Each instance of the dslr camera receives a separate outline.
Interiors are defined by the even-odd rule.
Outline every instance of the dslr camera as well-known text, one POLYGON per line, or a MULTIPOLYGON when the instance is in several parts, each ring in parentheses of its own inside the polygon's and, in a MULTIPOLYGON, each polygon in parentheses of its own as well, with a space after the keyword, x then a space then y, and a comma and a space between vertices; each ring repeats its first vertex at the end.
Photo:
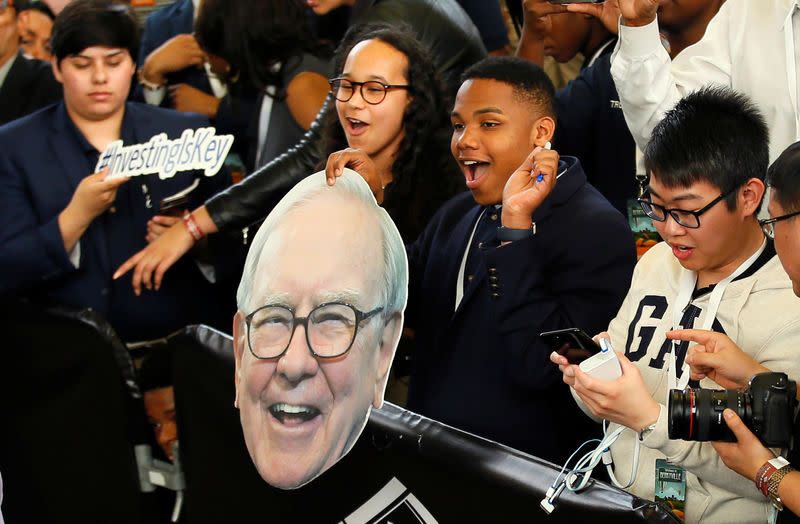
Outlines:
POLYGON ((690 441, 723 441, 734 442, 736 439, 725 423, 723 416, 724 409, 729 408, 738 414, 745 424, 760 440, 767 447, 788 448, 791 440, 794 414, 796 403, 796 383, 788 378, 785 373, 769 372, 754 375, 744 390, 716 390, 687 387, 683 390, 674 389, 670 391, 668 403, 668 430, 670 439, 680 439, 690 441))

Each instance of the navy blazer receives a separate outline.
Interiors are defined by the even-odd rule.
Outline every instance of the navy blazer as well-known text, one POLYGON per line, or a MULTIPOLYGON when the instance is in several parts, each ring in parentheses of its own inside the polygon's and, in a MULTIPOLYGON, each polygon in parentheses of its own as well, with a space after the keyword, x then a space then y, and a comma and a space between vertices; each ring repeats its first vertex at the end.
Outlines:
POLYGON ((27 59, 20 52, 16 57, 0 90, 0 125, 24 116, 45 106, 54 103, 62 98, 62 86, 53 76, 51 63, 38 60, 27 59))
MULTIPOLYGON (((565 156, 566 171, 547 200, 532 215, 538 229, 535 236, 499 247, 483 247, 475 278, 467 286, 458 309, 454 310, 456 282, 462 258, 473 228, 482 210, 467 193, 452 198, 437 214, 417 241, 407 248, 410 267, 409 301, 406 324, 415 331, 416 349, 408 400, 410 410, 555 462, 560 462, 595 429, 575 406, 556 366, 549 362, 550 351, 537 335, 544 331, 578 326, 591 335, 604 330, 619 308, 628 289, 636 257, 633 238, 624 218, 589 184, 578 160, 565 156)), ((500 214, 489 211, 490 217, 500 225, 500 214)))
MULTIPOLYGON (((24 295, 45 301, 81 307, 91 307, 106 316, 125 340, 140 340, 162 336, 191 322, 205 321, 216 311, 205 302, 210 299, 210 287, 190 257, 183 258, 166 276, 160 292, 143 291, 141 298, 132 293, 130 275, 113 282, 111 277, 115 269, 129 257, 146 245, 146 222, 158 212, 161 200, 188 187, 199 177, 200 185, 192 192, 187 208, 192 209, 228 184, 224 171, 210 178, 196 172, 179 172, 172 178, 161 180, 157 174, 134 177, 119 188, 113 207, 93 220, 80 239, 80 261, 77 270, 65 251, 57 217, 68 205, 79 182, 93 171, 91 148, 69 118, 62 102, 0 128, 0 230, 0 296, 24 295)), ((208 126, 206 118, 134 103, 127 103, 121 135, 125 143, 143 143, 162 131, 172 138, 178 138, 184 129, 208 126)))
POLYGON ((609 45, 604 53, 590 66, 582 70, 578 77, 557 92, 556 101, 558 123, 553 142, 554 148, 564 155, 574 156, 581 159, 589 181, 623 214, 627 214, 627 200, 637 196, 635 144, 624 117, 610 69, 611 52, 614 45, 609 45))

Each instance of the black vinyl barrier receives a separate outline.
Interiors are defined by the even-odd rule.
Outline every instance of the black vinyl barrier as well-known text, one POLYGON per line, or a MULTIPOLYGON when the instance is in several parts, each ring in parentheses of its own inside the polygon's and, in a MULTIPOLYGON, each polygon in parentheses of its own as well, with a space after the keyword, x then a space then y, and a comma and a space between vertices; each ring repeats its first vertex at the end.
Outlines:
POLYGON ((593 523, 678 522, 659 506, 597 481, 581 494, 563 493, 553 514, 547 516, 538 505, 560 468, 515 450, 450 427, 386 403, 382 409, 373 411, 365 431, 350 453, 328 471, 304 487, 289 492, 270 487, 260 477, 250 459, 242 435, 238 412, 234 407, 234 361, 230 337, 203 326, 193 326, 170 337, 182 458, 186 475, 187 520, 193 524, 231 522, 310 523, 377 523, 486 522, 567 523, 582 522, 590 518, 593 523))
POLYGON ((128 350, 104 320, 92 310, 77 311, 65 308, 43 308, 25 303, 13 303, 0 307, 2 335, 0 355, 0 473, 3 479, 3 514, 7 524, 50 523, 102 523, 137 524, 145 521, 133 448, 133 444, 142 439, 146 421, 128 350))

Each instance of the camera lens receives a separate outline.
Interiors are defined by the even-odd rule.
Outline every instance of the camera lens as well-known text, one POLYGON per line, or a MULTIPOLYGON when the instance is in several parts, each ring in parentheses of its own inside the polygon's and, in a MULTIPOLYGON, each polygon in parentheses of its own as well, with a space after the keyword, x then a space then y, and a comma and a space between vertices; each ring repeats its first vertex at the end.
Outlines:
POLYGON ((669 394, 668 405, 668 433, 670 439, 691 439, 696 424, 695 419, 695 413, 696 411, 694 390, 688 388, 684 391, 676 389, 671 390, 669 394))
POLYGON ((723 419, 722 414, 725 408, 730 408, 740 416, 745 423, 750 419, 750 411, 746 393, 733 390, 714 390, 694 388, 687 388, 683 390, 671 390, 669 395, 668 414, 669 438, 674 439, 680 439, 694 441, 736 441, 723 419))

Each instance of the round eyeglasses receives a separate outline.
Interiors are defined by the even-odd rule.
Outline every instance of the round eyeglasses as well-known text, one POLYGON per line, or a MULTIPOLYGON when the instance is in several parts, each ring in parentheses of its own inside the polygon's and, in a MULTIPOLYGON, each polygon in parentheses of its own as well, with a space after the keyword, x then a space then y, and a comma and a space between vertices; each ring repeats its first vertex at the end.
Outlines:
POLYGON ((406 85, 397 85, 387 84, 377 81, 357 82, 349 80, 345 78, 336 78, 328 80, 335 99, 342 102, 346 102, 350 100, 358 87, 363 100, 369 104, 374 105, 380 104, 386 97, 388 91, 392 89, 403 89, 410 90, 412 86, 406 85))
POLYGON ((348 304, 342 303, 325 303, 316 307, 305 317, 296 317, 293 311, 288 307, 273 305, 262 306, 245 317, 249 350, 253 356, 260 359, 275 359, 280 357, 287 351, 297 325, 304 326, 308 346, 314 357, 326 359, 338 357, 348 352, 351 348, 361 324, 381 311, 382 306, 365 313, 348 304))
POLYGON ((644 213, 653 220, 659 222, 665 222, 670 215, 678 224, 686 228, 695 229, 700 227, 700 216, 712 208, 718 203, 737 189, 732 187, 732 189, 720 195, 698 211, 692 211, 676 208, 668 208, 654 203, 647 199, 639 198, 638 201, 644 213))

